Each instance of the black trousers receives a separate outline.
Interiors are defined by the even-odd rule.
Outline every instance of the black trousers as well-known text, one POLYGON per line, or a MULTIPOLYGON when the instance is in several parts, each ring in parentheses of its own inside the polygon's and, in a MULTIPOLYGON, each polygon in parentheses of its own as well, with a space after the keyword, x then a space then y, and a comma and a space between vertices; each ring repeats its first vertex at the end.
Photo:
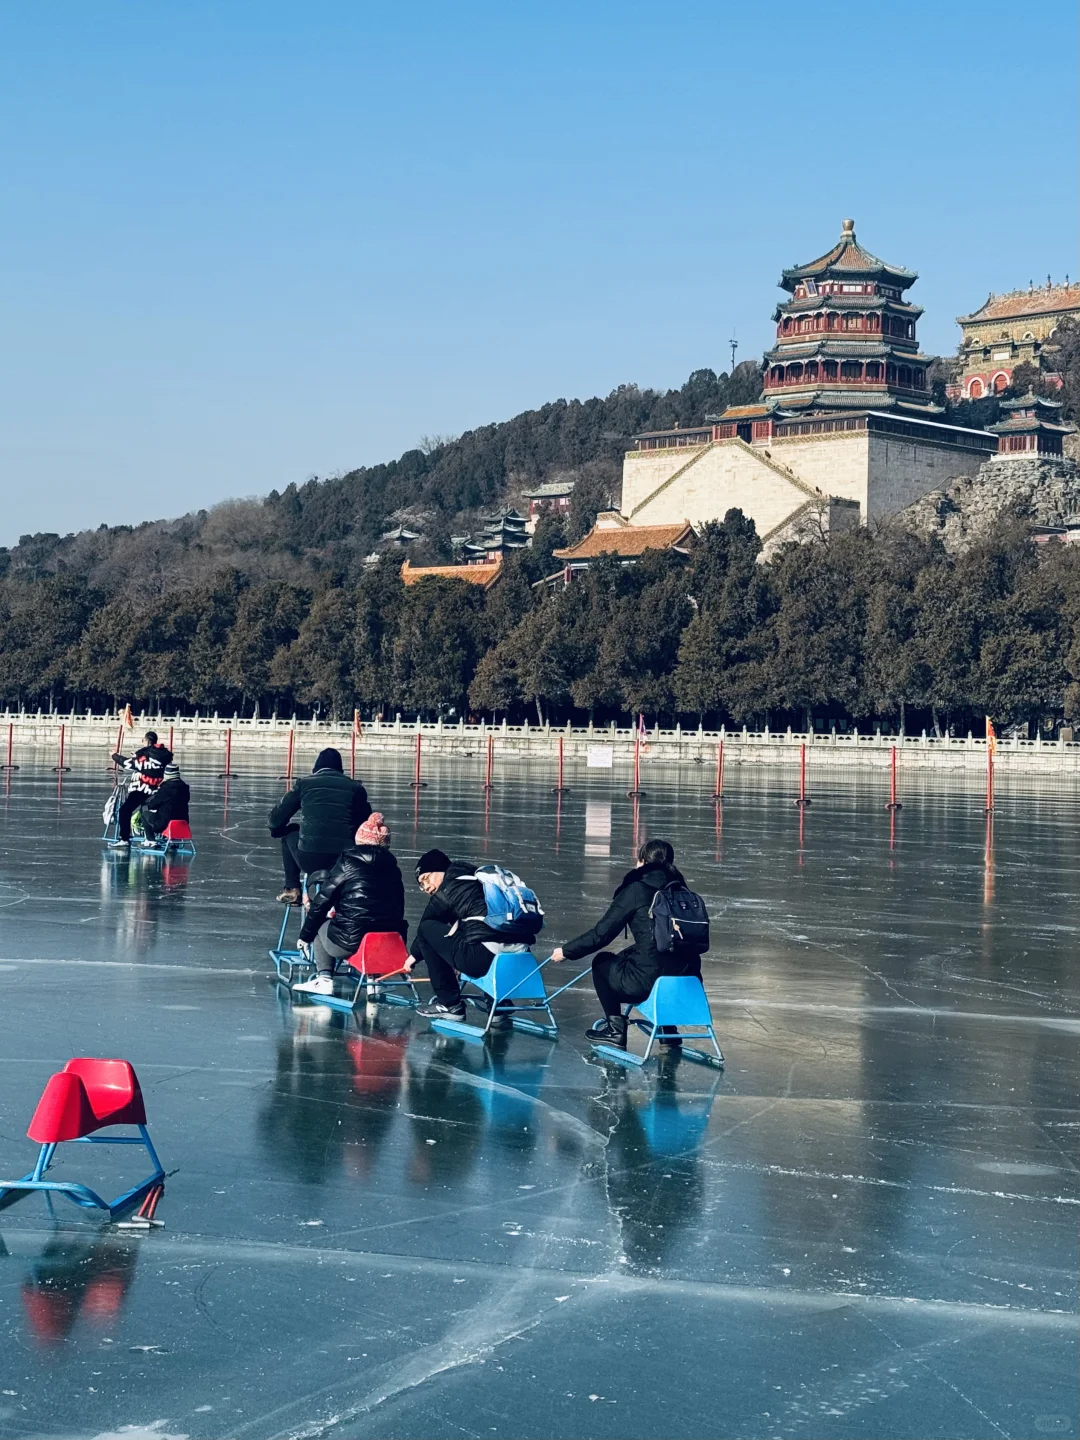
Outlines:
POLYGON ((135 813, 149 797, 146 791, 133 790, 126 795, 119 809, 118 816, 118 833, 121 840, 130 841, 132 830, 132 819, 135 813))
POLYGON ((309 874, 317 870, 329 870, 340 856, 336 854, 309 852, 299 848, 299 826, 289 826, 281 841, 285 888, 290 889, 300 889, 302 873, 309 874))
MULTIPOLYGON (((623 1006, 629 1003, 639 1004, 646 999, 663 971, 643 967, 638 963, 636 951, 631 947, 621 952, 601 952, 594 956, 592 967, 593 982, 604 1013, 608 1016, 621 1015, 623 1006)), ((668 973, 700 976, 700 960, 693 952, 689 957, 684 953, 679 962, 669 966, 668 973)))
POLYGON ((459 931, 448 936, 446 922, 423 918, 417 927, 411 946, 411 954, 425 963, 435 997, 440 1002, 449 1007, 459 1004, 461 1000, 458 972, 476 979, 486 974, 495 957, 483 946, 464 942, 459 931))
POLYGON ((656 978, 643 975, 630 956, 632 952, 615 953, 603 951, 595 955, 592 962, 592 977, 595 989, 605 1015, 621 1015, 623 1006, 628 1003, 639 1003, 646 999, 656 978))

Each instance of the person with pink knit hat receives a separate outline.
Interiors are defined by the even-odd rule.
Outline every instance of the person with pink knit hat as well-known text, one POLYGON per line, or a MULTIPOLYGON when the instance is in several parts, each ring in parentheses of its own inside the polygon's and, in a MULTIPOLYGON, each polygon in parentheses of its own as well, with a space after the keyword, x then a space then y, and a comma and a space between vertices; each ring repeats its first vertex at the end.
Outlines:
POLYGON ((311 980, 293 985, 294 992, 332 995, 335 961, 355 954, 365 933, 397 931, 407 941, 404 888, 399 866, 389 847, 390 831, 381 812, 374 812, 356 828, 353 846, 346 849, 328 873, 319 893, 311 900, 300 934, 300 945, 305 951, 311 946, 318 974, 311 980))

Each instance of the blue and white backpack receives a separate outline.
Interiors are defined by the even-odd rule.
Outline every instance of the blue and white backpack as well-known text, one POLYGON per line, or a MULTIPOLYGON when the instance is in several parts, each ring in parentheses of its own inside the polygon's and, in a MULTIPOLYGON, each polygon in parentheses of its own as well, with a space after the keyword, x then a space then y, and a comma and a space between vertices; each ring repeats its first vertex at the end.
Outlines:
POLYGON ((482 919, 492 931, 521 939, 533 939, 544 926, 544 913, 537 896, 514 872, 498 865, 485 865, 478 868, 472 877, 482 885, 487 914, 471 918, 482 919))

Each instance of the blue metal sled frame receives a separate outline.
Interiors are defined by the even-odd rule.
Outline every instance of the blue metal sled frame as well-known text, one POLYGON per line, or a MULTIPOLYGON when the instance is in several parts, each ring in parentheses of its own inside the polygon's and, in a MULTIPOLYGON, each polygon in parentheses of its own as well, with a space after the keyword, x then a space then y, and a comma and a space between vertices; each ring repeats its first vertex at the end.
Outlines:
MULTIPOLYGON (((463 982, 474 987, 491 1001, 484 1026, 478 1026, 448 1018, 438 1018, 431 1021, 432 1028, 446 1034, 482 1041, 490 1030, 500 1004, 505 1008, 497 1012, 503 1016, 508 1015, 515 1030, 553 1040, 558 1039, 558 1026, 551 1008, 551 1001, 591 971, 584 971, 559 989, 548 994, 541 979, 541 996, 529 1001, 505 1005, 510 997, 543 969, 550 962, 545 959, 501 994, 498 987, 497 967, 495 962, 485 976, 477 978, 461 976, 463 982), (549 1023, 545 1024, 521 1014, 526 1011, 541 1011, 546 1013, 549 1023)), ((463 999, 479 1008, 482 1004, 476 995, 463 993, 463 999)))
POLYGON ((350 1012, 354 1010, 364 990, 369 1001, 413 1008, 419 1003, 419 995, 412 980, 407 976, 397 979, 392 976, 366 975, 339 961, 334 974, 346 974, 357 982, 351 999, 335 995, 324 995, 301 992, 308 1001, 344 1012, 350 1012))
POLYGON ((631 1016, 631 1012, 637 1007, 632 1004, 625 1006, 624 1014, 629 1025, 635 1025, 648 1036, 645 1053, 639 1056, 628 1050, 604 1043, 594 1042, 592 1046, 594 1053, 627 1066, 641 1068, 648 1062, 661 1027, 669 1032, 674 1028, 681 1037, 684 1030, 696 1032, 690 1038, 711 1041, 715 1053, 699 1050, 683 1044, 680 1048, 682 1056, 685 1060, 719 1069, 724 1069, 724 1058, 716 1038, 711 1020, 706 1023, 682 1025, 667 1021, 663 1027, 655 1021, 631 1016))
POLYGON ((14 1181, 0 1181, 0 1204, 12 1203, 26 1193, 33 1191, 45 1191, 63 1194, 79 1207, 106 1211, 112 1219, 130 1209, 146 1196, 153 1187, 164 1180, 165 1173, 144 1125, 138 1125, 139 1136, 115 1136, 87 1135, 65 1142, 42 1144, 34 1170, 22 1179, 14 1181), (70 1143, 139 1145, 145 1148, 154 1166, 152 1174, 112 1201, 107 1201, 87 1186, 79 1183, 50 1180, 44 1178, 53 1161, 59 1143, 70 1143))
POLYGON ((314 961, 309 957, 305 957, 299 949, 286 947, 285 939, 292 910, 300 907, 286 906, 283 914, 277 946, 270 948, 268 952, 275 968, 276 979, 288 985, 291 984, 297 972, 314 970, 314 961))
POLYGON ((179 854, 186 854, 194 857, 197 853, 194 841, 189 839, 179 840, 165 840, 160 837, 152 841, 144 839, 140 842, 140 853, 163 856, 171 852, 179 854))

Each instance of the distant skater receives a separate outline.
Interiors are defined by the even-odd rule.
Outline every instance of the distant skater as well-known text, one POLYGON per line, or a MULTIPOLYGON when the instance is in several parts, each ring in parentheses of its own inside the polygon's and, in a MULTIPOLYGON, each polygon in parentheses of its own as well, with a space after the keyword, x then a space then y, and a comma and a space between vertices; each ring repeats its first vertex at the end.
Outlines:
POLYGON ((326 748, 318 755, 311 775, 298 778, 292 788, 269 814, 270 835, 281 840, 285 887, 276 897, 279 902, 291 905, 299 904, 301 897, 301 874, 331 869, 341 854, 352 842, 355 831, 372 813, 365 787, 359 782, 344 776, 341 754, 336 749, 326 748), (298 811, 300 823, 290 823, 298 811))
POLYGON ((174 761, 165 766, 162 783, 142 805, 140 815, 145 837, 149 841, 153 841, 164 832, 169 823, 175 820, 189 823, 190 788, 181 776, 179 767, 174 761))
POLYGON ((109 843, 114 848, 130 848, 132 816, 161 786, 166 768, 173 760, 172 752, 159 742, 156 732, 150 730, 144 734, 145 745, 129 759, 118 753, 113 755, 112 760, 124 770, 134 774, 134 779, 118 811, 118 839, 109 843))
POLYGON ((395 931, 407 940, 404 886, 398 862, 390 850, 390 832, 381 813, 375 812, 356 829, 353 845, 346 849, 327 874, 317 895, 311 899, 299 936, 301 948, 312 947, 317 973, 311 980, 293 985, 294 992, 332 994, 335 960, 355 955, 365 934, 395 931))
MULTIPOLYGON (((595 951, 592 967, 593 982, 604 1016, 585 1033, 588 1039, 608 1042, 622 1048, 626 1047, 628 1026, 622 1007, 629 1002, 639 1003, 647 998, 657 979, 664 975, 701 975, 700 954, 708 947, 707 920, 695 922, 695 939, 684 939, 668 924, 670 949, 662 952, 657 943, 658 919, 657 897, 670 887, 688 895, 683 877, 674 864, 674 848, 665 840, 646 840, 639 849, 638 864, 620 881, 608 910, 592 929, 556 948, 551 957, 554 962, 579 959, 595 951), (634 942, 617 953, 602 949, 628 927, 634 942)), ((696 901, 703 915, 704 908, 697 896, 689 895, 690 901, 696 901)), ((660 1043, 679 1044, 677 1039, 666 1040, 661 1032, 660 1043)))

